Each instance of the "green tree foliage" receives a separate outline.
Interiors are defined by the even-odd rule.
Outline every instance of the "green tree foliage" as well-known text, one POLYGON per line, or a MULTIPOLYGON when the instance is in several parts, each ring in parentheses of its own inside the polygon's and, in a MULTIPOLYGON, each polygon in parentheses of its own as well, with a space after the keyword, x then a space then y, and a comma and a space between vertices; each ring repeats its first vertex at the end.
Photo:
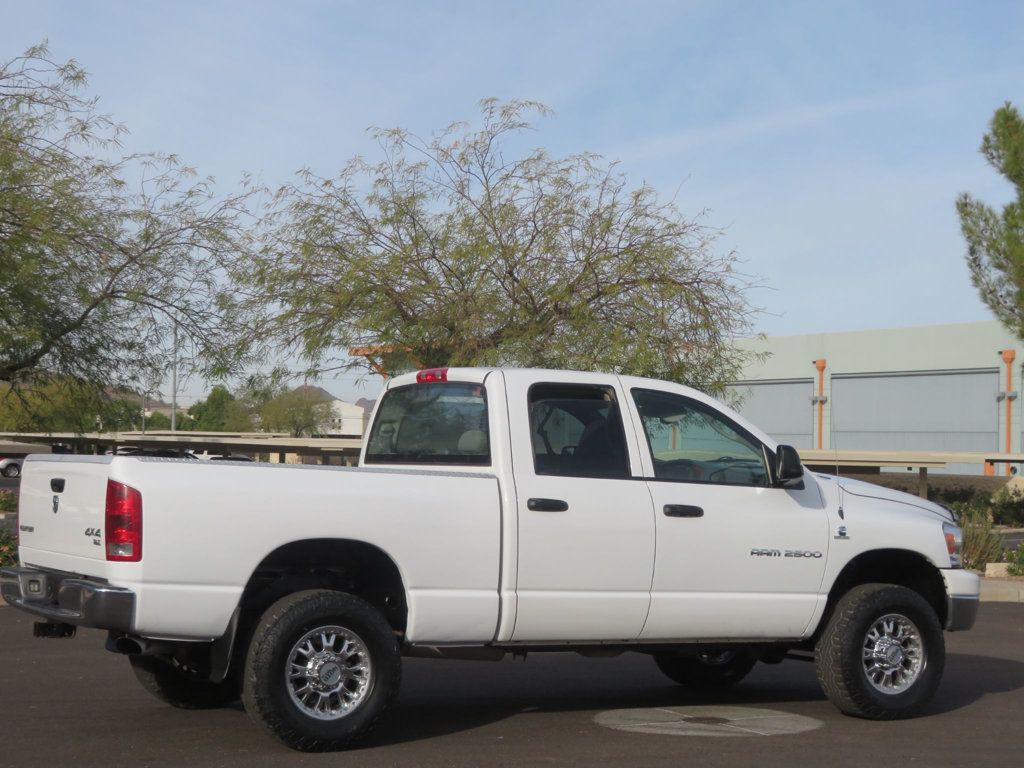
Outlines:
POLYGON ((0 431, 45 432, 72 432, 78 434, 99 431, 121 431, 141 428, 141 408, 138 402, 126 397, 112 396, 97 386, 78 382, 74 380, 53 378, 15 388, 7 384, 0 385, 0 431))
POLYGON ((194 422, 194 429, 200 431, 224 431, 229 407, 235 400, 234 396, 225 386, 218 384, 213 387, 205 400, 198 401, 187 410, 194 422))
POLYGON ((83 95, 87 75, 76 62, 54 63, 43 44, 0 66, 0 382, 19 384, 49 376, 68 377, 101 385, 133 383, 166 370, 172 331, 177 326, 180 354, 203 371, 230 367, 238 360, 230 340, 236 330, 218 303, 218 275, 224 261, 235 257, 246 248, 245 192, 222 199, 215 196, 209 180, 195 180, 194 173, 173 156, 148 155, 115 158, 122 127, 98 111, 96 99, 83 95))
POLYGON ((140 429, 142 421, 142 409, 139 403, 130 399, 117 398, 104 401, 99 414, 99 426, 101 431, 123 431, 140 429))
POLYGON ((1012 184, 1014 198, 1000 212, 965 193, 960 195, 956 203, 962 231, 968 245, 967 260, 973 282, 983 300, 1003 324, 1020 338, 1024 338, 1024 118, 1012 104, 1007 103, 995 112, 988 132, 984 136, 980 150, 990 165, 1012 184))
MULTIPOLYGON (((153 411, 145 418, 145 429, 152 431, 166 431, 170 430, 171 422, 169 417, 158 411, 153 411)), ((187 424, 183 424, 184 420, 179 417, 176 421, 176 430, 187 431, 193 428, 193 424, 191 419, 187 420, 187 424)))
POLYGON ((256 417, 263 403, 273 395, 269 395, 260 401, 246 386, 242 387, 238 395, 231 393, 225 386, 218 384, 213 387, 205 400, 199 401, 189 408, 189 415, 193 418, 192 429, 202 431, 248 432, 254 430, 256 417))
POLYGON ((516 153, 513 146, 530 127, 530 115, 547 113, 539 103, 483 101, 480 129, 456 123, 425 141, 399 129, 377 131, 384 158, 374 165, 355 158, 333 180, 305 173, 301 183, 281 189, 269 217, 269 236, 257 263, 235 273, 244 314, 265 313, 260 339, 302 354, 314 371, 331 367, 352 346, 378 345, 404 354, 408 366, 500 364, 610 370, 663 377, 714 389, 734 377, 741 355, 727 340, 748 330, 751 312, 733 256, 713 249, 714 233, 658 198, 650 186, 630 188, 615 166, 590 153, 555 158, 542 149, 516 153))
POLYGON ((321 431, 323 425, 329 422, 332 412, 329 400, 320 391, 307 387, 300 387, 294 390, 282 392, 266 402, 261 409, 261 423, 266 431, 284 431, 295 437, 309 436, 321 431))

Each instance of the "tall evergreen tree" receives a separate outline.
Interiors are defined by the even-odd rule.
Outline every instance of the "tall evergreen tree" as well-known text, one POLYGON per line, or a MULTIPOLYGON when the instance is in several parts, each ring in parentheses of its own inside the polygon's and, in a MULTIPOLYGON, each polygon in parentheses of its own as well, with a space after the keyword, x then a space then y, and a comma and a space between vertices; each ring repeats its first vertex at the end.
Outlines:
POLYGON ((1024 119, 1015 106, 1008 102, 994 113, 988 133, 984 136, 980 150, 990 164, 1013 185, 1014 199, 999 211, 965 193, 961 194, 956 203, 962 229, 968 248, 966 257, 973 283, 977 288, 983 301, 990 307, 998 319, 1019 338, 1024 338, 1024 119))

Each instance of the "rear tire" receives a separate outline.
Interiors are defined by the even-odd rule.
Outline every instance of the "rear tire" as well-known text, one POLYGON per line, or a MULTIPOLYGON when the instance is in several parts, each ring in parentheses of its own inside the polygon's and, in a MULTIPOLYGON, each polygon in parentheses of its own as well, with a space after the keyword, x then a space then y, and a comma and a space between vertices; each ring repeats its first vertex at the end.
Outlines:
POLYGON ((20 466, 16 464, 13 464, 3 469, 3 476, 10 478, 17 478, 20 474, 20 466))
POLYGON ((240 686, 236 680, 231 678, 220 683, 214 683, 206 679, 193 676, 188 672, 156 657, 149 656, 130 655, 129 659, 132 670, 143 688, 159 700, 176 708, 194 710, 225 708, 240 699, 240 686))
POLYGON ((945 659, 944 636, 936 614, 929 603, 916 592, 901 586, 881 584, 866 584, 854 588, 840 599, 815 649, 817 676, 824 691, 839 710, 850 716, 879 720, 905 719, 919 714, 932 698, 941 680, 945 659))
POLYGON ((315 590, 295 593, 278 600, 263 615, 253 633, 245 665, 243 703, 250 716, 288 746, 301 751, 325 751, 345 749, 367 735, 398 693, 401 675, 401 656, 393 631, 378 610, 359 597, 337 591, 315 590))
POLYGON ((724 688, 734 685, 744 678, 755 666, 756 660, 745 651, 728 649, 724 650, 702 652, 695 656, 675 656, 667 654, 659 654, 654 657, 656 664, 663 673, 678 684, 693 688, 704 689, 724 688))

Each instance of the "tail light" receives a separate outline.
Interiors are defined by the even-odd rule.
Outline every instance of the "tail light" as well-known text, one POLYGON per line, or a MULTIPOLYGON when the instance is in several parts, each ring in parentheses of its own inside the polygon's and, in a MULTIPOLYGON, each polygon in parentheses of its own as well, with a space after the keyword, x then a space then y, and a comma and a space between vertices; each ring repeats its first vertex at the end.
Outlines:
POLYGON ((142 502, 141 493, 136 489, 122 483, 108 479, 106 496, 105 523, 106 561, 139 562, 142 556, 142 502))

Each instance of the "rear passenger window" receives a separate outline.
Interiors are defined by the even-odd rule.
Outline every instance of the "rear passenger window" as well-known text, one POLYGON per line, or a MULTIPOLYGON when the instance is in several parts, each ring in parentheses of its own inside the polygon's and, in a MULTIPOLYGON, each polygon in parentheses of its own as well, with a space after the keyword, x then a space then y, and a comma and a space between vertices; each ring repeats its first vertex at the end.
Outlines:
POLYGON ((603 478, 629 478, 628 457, 620 412, 614 391, 609 387, 551 384, 538 384, 531 388, 529 394, 530 426, 536 474, 544 475, 603 478))
POLYGON ((367 444, 366 463, 469 465, 490 465, 490 457, 486 392, 481 384, 447 382, 415 384, 388 390, 378 410, 367 444))

